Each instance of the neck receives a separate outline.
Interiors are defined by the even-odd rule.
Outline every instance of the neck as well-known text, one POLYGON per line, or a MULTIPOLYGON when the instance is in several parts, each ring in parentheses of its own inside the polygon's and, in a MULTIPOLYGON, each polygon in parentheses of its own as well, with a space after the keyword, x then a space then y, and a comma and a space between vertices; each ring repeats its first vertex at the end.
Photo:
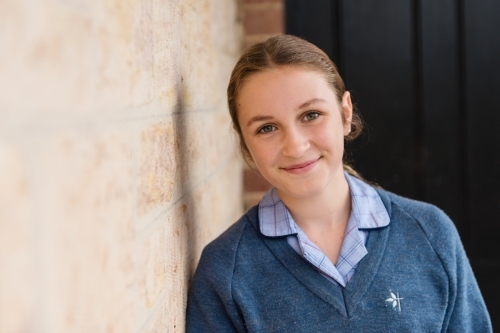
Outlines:
POLYGON ((285 193, 278 191, 279 196, 290 212, 293 218, 300 228, 306 232, 318 233, 335 228, 346 226, 350 216, 351 210, 351 198, 348 184, 343 173, 343 169, 340 169, 330 183, 326 186, 322 192, 314 196, 303 198, 297 198, 289 196, 285 193))

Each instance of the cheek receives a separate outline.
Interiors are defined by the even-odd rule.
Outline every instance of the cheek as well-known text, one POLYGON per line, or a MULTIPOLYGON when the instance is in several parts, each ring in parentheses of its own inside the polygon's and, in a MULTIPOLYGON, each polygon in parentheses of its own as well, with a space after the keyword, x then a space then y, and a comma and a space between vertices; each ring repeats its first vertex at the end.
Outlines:
POLYGON ((244 145, 250 155, 250 156, 254 156, 254 150, 255 152, 254 143, 250 138, 249 134, 243 131, 242 131, 240 139, 242 140, 242 146, 244 145))
POLYGON ((274 153, 272 147, 273 149, 273 145, 263 141, 261 140, 249 140, 248 144, 247 146, 256 163, 268 163, 273 160, 274 153))
POLYGON ((315 132, 317 142, 326 149, 335 151, 339 151, 343 153, 344 144, 344 140, 343 129, 342 125, 340 124, 325 124, 324 128, 315 132))
POLYGON ((248 147, 254 162, 256 166, 263 175, 268 175, 275 167, 278 163, 279 157, 279 152, 276 148, 277 144, 270 142, 273 140, 261 140, 257 139, 253 141, 253 143, 251 139, 248 147))

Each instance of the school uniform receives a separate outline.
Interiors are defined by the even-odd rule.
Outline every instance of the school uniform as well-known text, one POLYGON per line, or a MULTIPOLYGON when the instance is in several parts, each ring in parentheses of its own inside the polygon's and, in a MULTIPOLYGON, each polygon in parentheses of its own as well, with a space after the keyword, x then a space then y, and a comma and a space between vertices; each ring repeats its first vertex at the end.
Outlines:
POLYGON ((259 205, 252 208, 237 222, 204 249, 189 292, 187 312, 187 332, 493 332, 487 310, 455 227, 449 218, 435 206, 401 197, 369 185, 347 174, 352 200, 352 210, 338 261, 334 266, 296 224, 274 189, 267 193, 259 205))

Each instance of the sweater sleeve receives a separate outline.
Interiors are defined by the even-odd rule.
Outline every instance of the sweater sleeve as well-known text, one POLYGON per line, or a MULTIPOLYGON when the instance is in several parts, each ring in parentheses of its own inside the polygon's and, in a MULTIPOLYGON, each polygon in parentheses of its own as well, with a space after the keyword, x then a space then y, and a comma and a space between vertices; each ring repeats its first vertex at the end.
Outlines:
POLYGON ((442 211, 436 207, 428 204, 418 203, 413 215, 419 220, 428 238, 441 260, 449 278, 450 293, 448 299, 448 305, 443 324, 443 332, 454 332, 475 333, 492 332, 492 327, 488 312, 468 259, 455 226, 448 216, 442 211))
POLYGON ((202 272, 198 269, 192 283, 188 297, 188 301, 186 319, 186 332, 190 333, 201 332, 238 332, 243 330, 237 328, 242 326, 240 322, 236 320, 237 316, 237 312, 235 306, 227 293, 223 292, 221 295, 222 288, 217 288, 210 279, 207 272, 202 272))
POLYGON ((446 332, 468 332, 473 333, 492 332, 492 327, 488 312, 468 259, 461 243, 458 237, 458 233, 454 229, 455 239, 455 258, 456 260, 454 270, 455 276, 452 277, 454 288, 450 289, 455 292, 450 296, 450 307, 447 315, 449 319, 446 332))
POLYGON ((234 265, 239 237, 234 237, 234 227, 205 248, 202 254, 189 291, 186 318, 186 332, 190 333, 207 332, 245 332, 245 326, 232 296, 232 279, 234 271, 234 265))

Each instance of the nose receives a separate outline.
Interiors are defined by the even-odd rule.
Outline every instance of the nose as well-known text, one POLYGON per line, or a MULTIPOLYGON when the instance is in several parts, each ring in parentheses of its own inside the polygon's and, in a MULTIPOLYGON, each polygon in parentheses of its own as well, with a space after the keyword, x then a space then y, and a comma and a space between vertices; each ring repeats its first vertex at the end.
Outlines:
POLYGON ((287 157, 296 158, 300 158, 310 147, 310 143, 309 139, 305 133, 301 133, 301 131, 297 129, 289 129, 284 131, 284 135, 282 139, 282 154, 287 157))

